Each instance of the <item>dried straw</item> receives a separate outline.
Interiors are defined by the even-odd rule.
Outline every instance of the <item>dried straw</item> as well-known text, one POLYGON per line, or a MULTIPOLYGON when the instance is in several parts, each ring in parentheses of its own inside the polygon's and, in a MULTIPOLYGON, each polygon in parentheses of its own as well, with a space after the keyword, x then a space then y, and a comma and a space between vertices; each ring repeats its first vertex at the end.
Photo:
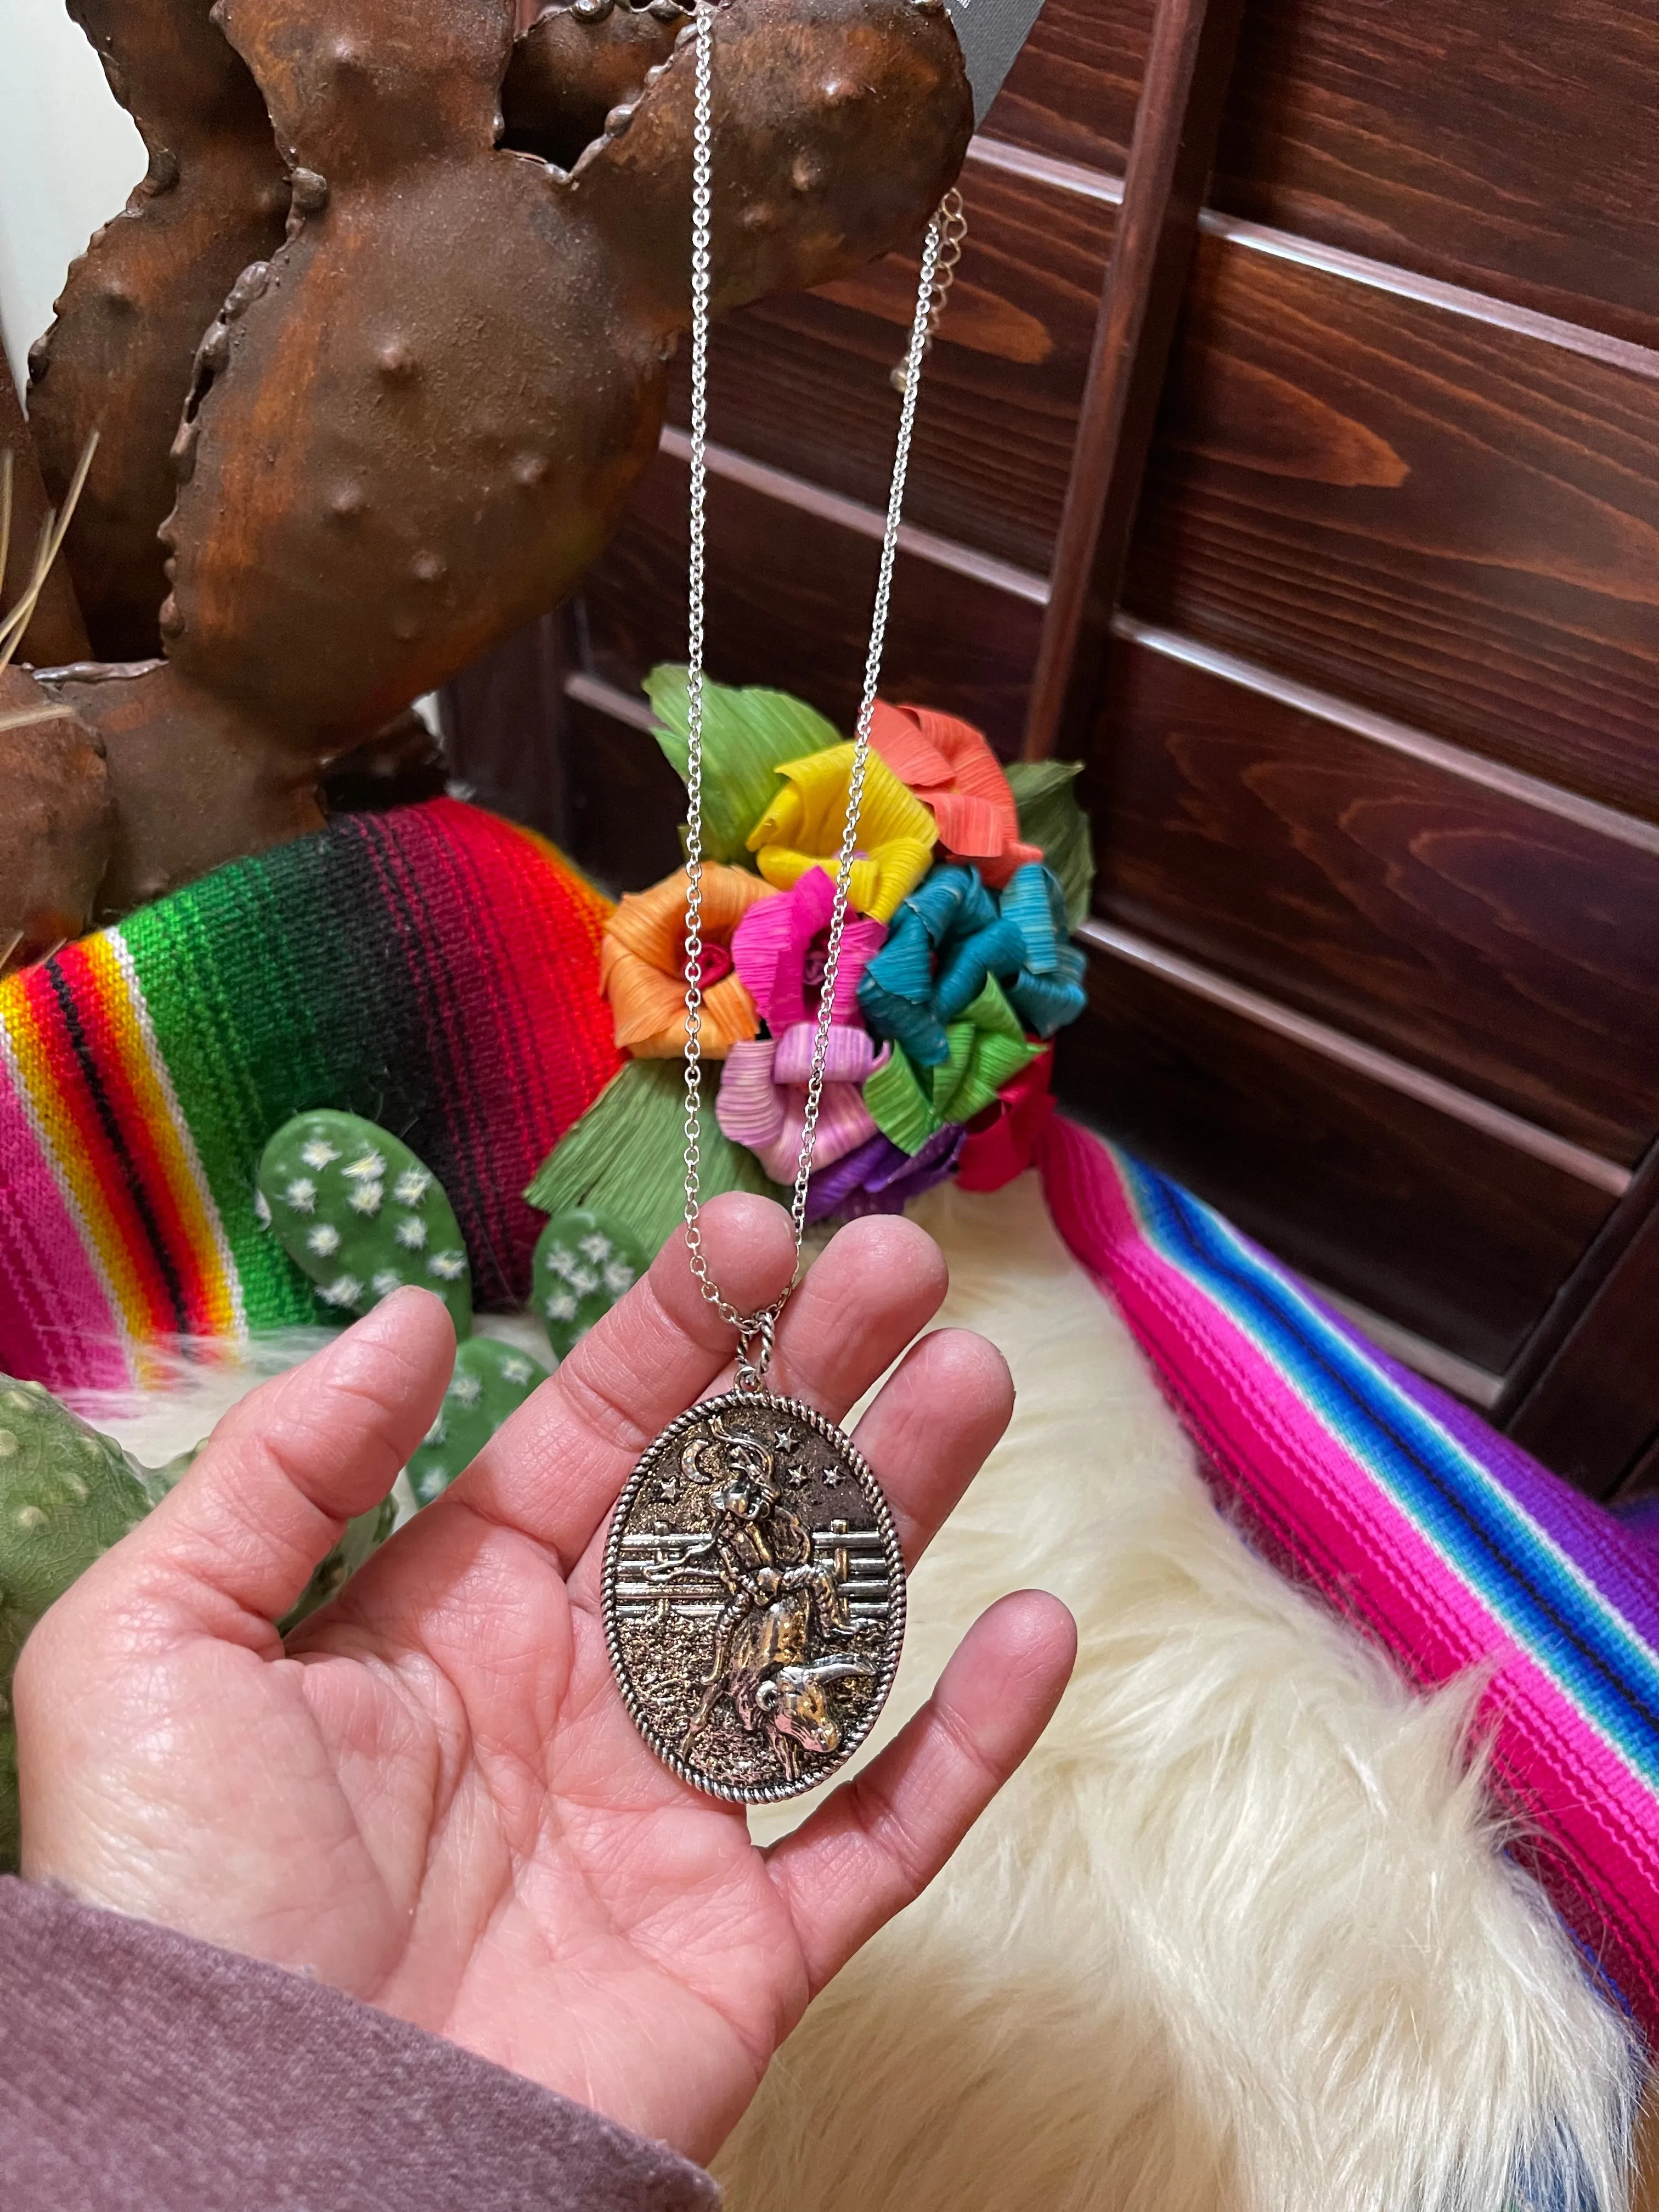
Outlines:
MULTIPOLYGON (((95 430, 87 441, 62 510, 49 512, 43 524, 29 580, 18 603, 0 621, 0 673, 9 665, 32 620, 52 569, 58 556, 84 488, 100 440, 95 430)), ((13 514, 14 455, 9 447, 0 456, 0 580, 3 577, 9 552, 13 514)), ((50 714, 23 715, 22 722, 53 718, 50 714)), ((9 718, 0 727, 20 726, 18 720, 9 718)))

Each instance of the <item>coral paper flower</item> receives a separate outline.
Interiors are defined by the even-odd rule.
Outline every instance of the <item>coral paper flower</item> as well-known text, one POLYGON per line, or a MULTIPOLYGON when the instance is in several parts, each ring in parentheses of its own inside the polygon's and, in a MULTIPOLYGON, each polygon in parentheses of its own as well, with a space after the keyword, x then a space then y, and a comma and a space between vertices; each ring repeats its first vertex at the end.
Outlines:
POLYGON ((988 886, 1000 889, 1020 866, 1042 859, 1042 848, 1019 842, 1017 802, 1007 780, 982 733, 964 721, 916 706, 896 707, 878 702, 872 726, 872 745, 898 778, 927 805, 936 819, 940 841, 951 856, 972 861, 988 886))
MULTIPOLYGON (((854 747, 848 743, 780 765, 776 772, 787 781, 746 841, 767 883, 787 890, 807 872, 821 865, 833 873, 842 845, 854 747)), ((938 836, 934 817, 872 750, 863 791, 848 901, 857 911, 885 922, 927 872, 938 836)))
MULTIPOLYGON (((673 1058, 682 1054, 684 1040, 686 874, 683 869, 643 893, 624 896, 607 923, 600 955, 600 983, 614 1010, 617 1044, 640 1058, 673 1058)), ((723 1058, 735 1042, 754 1038, 759 1020, 752 998, 734 969, 730 946, 733 933, 748 908, 768 896, 766 885, 744 870, 708 862, 702 870, 702 1052, 705 1058, 723 1058)))
MULTIPOLYGON (((835 896, 831 878, 820 867, 804 872, 789 891, 761 900, 747 910, 733 934, 732 948, 737 970, 766 1024, 781 1042, 781 1060, 792 1068, 804 1047, 808 1067, 821 1004, 824 954, 835 896)), ((832 1049, 834 1030, 854 1029, 864 1040, 858 1007, 858 986, 868 961, 888 933, 883 922, 849 917, 843 927, 832 1018, 832 1049)), ((781 1069, 777 1080, 793 1082, 805 1078, 781 1069)))

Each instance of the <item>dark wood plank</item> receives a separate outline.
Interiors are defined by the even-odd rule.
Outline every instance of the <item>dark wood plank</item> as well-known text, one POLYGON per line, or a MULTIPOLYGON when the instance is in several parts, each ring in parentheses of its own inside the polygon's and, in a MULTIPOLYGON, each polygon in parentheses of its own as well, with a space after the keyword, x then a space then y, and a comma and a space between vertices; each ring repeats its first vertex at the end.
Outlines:
POLYGON ((1152 24, 1156 0, 1047 0, 1029 39, 983 125, 984 134, 1054 157, 1121 175, 1126 165, 1152 24))
POLYGON ((1498 1412, 1499 1420, 1518 1442, 1588 1492, 1604 1497, 1635 1479, 1659 1429, 1659 1154, 1656 1152, 1573 1275, 1565 1283, 1548 1316, 1518 1363, 1498 1412))
POLYGON ((1097 908, 1103 914, 1610 1158, 1633 1164, 1659 1129, 1659 858, 1381 746, 1147 648, 1118 643, 1086 801, 1098 826, 1097 908))
MULTIPOLYGON (((879 549, 876 542, 718 477, 709 488, 708 669, 718 681, 781 688, 805 698, 849 731, 860 695, 879 549)), ((882 691, 893 700, 920 699, 975 721, 1007 756, 1017 751, 1039 618, 1037 608, 976 580, 906 556, 899 558, 882 691)), ((621 534, 587 578, 583 594, 592 668, 627 690, 656 662, 684 660, 687 473, 683 464, 659 454, 641 486, 621 534)))
POLYGON ((1659 1489, 1659 1430, 1655 1435, 1620 1486, 1618 1494, 1622 1499, 1650 1495, 1659 1489))
POLYGON ((1502 1372, 1604 1218, 1613 1201, 1558 1170, 1117 961, 1097 956, 1090 963, 1090 1011, 1060 1037, 1057 1087, 1068 1108, 1188 1185, 1293 1267, 1484 1368, 1502 1372))
POLYGON ((1158 0, 1124 183, 1123 198, 1098 316, 1029 707, 1024 750, 1028 759, 1048 758, 1061 739, 1080 738, 1089 724, 1143 483, 1149 447, 1219 129, 1243 0, 1158 0))
POLYGON ((478 803, 566 844, 571 830, 568 780, 573 751, 566 729, 562 679, 572 662, 566 635, 567 616, 556 612, 540 618, 470 668, 445 690, 443 706, 445 750, 455 777, 478 803))
MULTIPOLYGON (((1659 16, 1641 0, 1467 0, 1449 9, 1435 0, 1252 0, 1246 15, 1212 194, 1214 204, 1246 217, 1646 344, 1659 343, 1659 16)), ((1121 174, 1152 14, 1148 0, 1049 0, 985 126, 987 133, 1051 156, 1121 174)))
MULTIPOLYGON (((1235 212, 1644 343, 1659 344, 1659 15, 1644 0, 1255 0, 1249 11, 1215 198, 1235 212)), ((1099 44, 1110 54, 1122 33, 1102 30, 1099 44)))
MULTIPOLYGON (((914 523, 1046 574, 1063 504, 1077 417, 1114 221, 1110 206, 969 165, 961 181, 969 230, 958 275, 926 369, 908 481, 906 517, 914 523)), ((711 432, 715 441, 884 511, 900 404, 890 378, 908 339, 918 277, 915 260, 895 256, 817 293, 778 295, 732 317, 715 330, 711 358, 711 432)), ((683 358, 670 414, 683 427, 689 418, 683 358)))
POLYGON ((651 736, 574 699, 568 702, 566 770, 569 783, 569 831, 565 848, 583 869, 612 895, 644 889, 673 872, 682 862, 680 832, 685 809, 685 788, 651 736))
POLYGON ((1655 701, 1659 697, 1659 385, 1522 336, 1208 238, 1200 246, 1188 327, 1153 458, 1125 599, 1134 611, 1407 722, 1650 817, 1659 817, 1655 701))

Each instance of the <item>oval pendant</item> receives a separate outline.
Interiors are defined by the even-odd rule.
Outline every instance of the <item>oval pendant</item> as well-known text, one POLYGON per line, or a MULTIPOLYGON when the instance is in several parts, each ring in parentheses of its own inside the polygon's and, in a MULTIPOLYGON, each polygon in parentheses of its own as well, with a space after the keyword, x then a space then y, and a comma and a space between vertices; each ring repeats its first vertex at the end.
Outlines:
POLYGON ((907 1601, 903 1561, 889 1507, 875 1476, 843 1431, 802 1401, 766 1394, 737 1392, 692 1407, 663 1431, 641 1457, 618 1501, 607 1542, 603 1583, 604 1618, 612 1663, 626 1706, 652 1752, 684 1780, 715 1796, 746 1803, 782 1800, 817 1786, 851 1756, 872 1729, 892 1685, 902 1647, 907 1601))

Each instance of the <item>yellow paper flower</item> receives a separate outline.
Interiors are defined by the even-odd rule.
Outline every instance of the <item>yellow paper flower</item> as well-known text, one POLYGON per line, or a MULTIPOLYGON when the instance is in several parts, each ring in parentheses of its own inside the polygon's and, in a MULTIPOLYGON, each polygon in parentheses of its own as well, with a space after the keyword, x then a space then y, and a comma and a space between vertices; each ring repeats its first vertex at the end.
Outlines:
MULTIPOLYGON (((779 766, 777 773, 787 781, 746 841, 767 883, 787 891, 810 869, 821 866, 833 878, 842 842, 854 749, 849 742, 779 766)), ((927 872, 939 833, 933 816, 872 750, 868 761, 848 896, 853 908, 885 923, 927 872)))
MULTIPOLYGON (((624 896, 606 925, 600 953, 600 983, 614 1010, 617 1044, 639 1058, 675 1058, 684 1050, 686 874, 683 869, 643 893, 624 896)), ((702 1052, 705 1058, 724 1058, 733 1043, 756 1036, 759 1018, 750 994, 734 970, 730 945, 732 931, 750 905, 769 895, 769 886, 745 870, 706 862, 702 873, 702 1052)))

